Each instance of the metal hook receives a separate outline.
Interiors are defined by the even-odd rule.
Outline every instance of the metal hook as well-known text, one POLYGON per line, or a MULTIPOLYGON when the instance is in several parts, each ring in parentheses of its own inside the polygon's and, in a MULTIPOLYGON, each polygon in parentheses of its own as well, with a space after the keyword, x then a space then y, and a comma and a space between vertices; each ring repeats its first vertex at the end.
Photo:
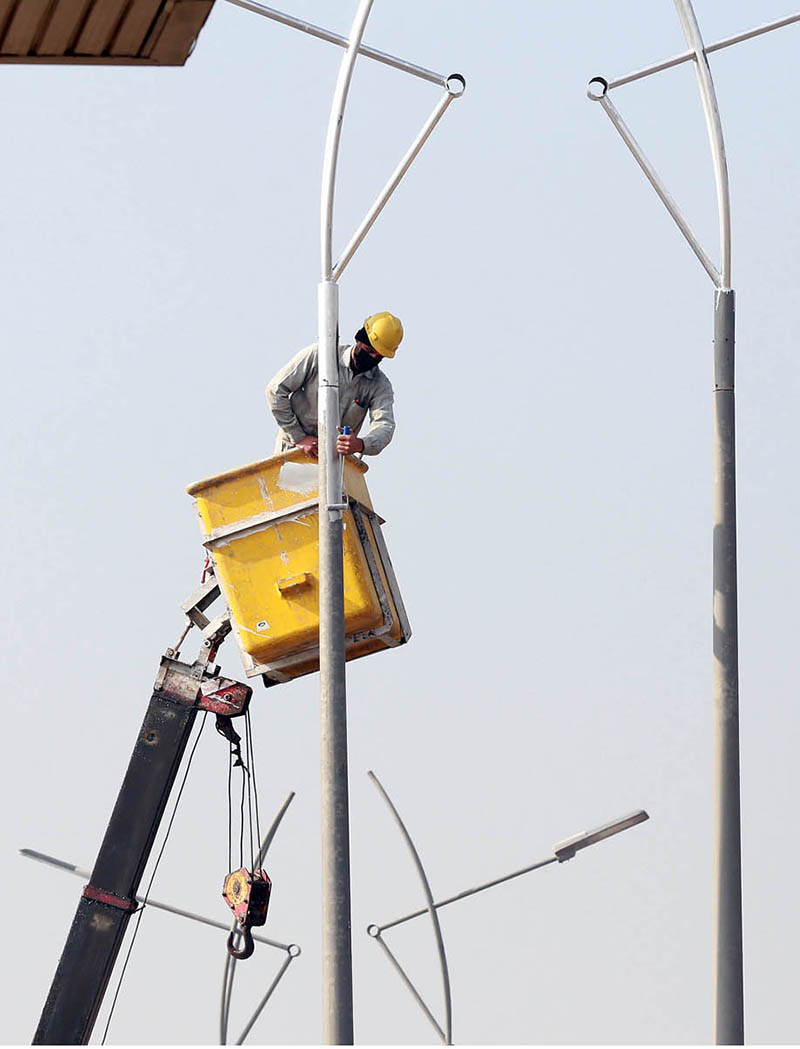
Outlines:
POLYGON ((244 960, 250 957, 254 952, 255 945, 249 926, 244 926, 241 930, 241 934, 243 938, 243 946, 238 950, 234 945, 234 940, 237 930, 232 931, 229 935, 227 942, 227 949, 229 954, 234 958, 238 960, 244 960))

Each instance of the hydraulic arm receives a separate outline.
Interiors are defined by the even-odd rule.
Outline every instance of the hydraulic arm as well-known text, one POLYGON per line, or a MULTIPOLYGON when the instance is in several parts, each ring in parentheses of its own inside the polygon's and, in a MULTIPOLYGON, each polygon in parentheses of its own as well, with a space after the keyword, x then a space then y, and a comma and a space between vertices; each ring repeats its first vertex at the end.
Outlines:
POLYGON ((248 686, 220 677, 218 667, 211 667, 217 648, 231 628, 225 615, 210 623, 202 613, 219 592, 213 578, 183 605, 189 627, 196 625, 204 632, 201 652, 194 664, 181 663, 172 649, 162 658, 152 695, 129 764, 88 885, 84 888, 34 1039, 34 1044, 86 1044, 90 1037, 131 915, 137 908, 135 898, 198 710, 211 712, 226 718, 245 713, 252 691, 248 686))

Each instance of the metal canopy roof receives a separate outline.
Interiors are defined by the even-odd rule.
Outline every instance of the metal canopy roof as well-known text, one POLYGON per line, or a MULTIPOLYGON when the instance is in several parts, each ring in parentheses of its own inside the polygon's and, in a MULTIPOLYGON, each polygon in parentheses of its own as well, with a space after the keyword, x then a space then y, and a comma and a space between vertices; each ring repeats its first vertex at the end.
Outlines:
POLYGON ((0 0, 0 63, 22 63, 180 66, 185 63, 215 0, 0 0))

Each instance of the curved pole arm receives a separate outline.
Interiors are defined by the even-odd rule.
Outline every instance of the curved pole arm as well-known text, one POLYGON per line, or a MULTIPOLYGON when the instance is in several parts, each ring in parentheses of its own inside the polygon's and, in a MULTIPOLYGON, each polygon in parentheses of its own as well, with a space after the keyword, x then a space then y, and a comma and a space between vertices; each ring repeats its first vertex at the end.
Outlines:
POLYGON ((441 928, 430 886, 418 853, 408 832, 394 805, 374 772, 369 771, 368 775, 385 801, 393 816, 410 852, 422 884, 434 930, 442 975, 445 1004, 445 1044, 452 1045, 452 1008, 449 975, 441 928))
POLYGON ((332 280, 338 281, 342 273, 382 211, 388 201, 452 101, 462 95, 466 86, 464 77, 458 73, 449 75, 446 84, 446 91, 427 120, 351 239, 349 243, 332 269, 332 280))
POLYGON ((701 95, 712 154, 717 195, 720 232, 720 267, 723 291, 731 287, 731 234, 729 185, 726 155, 716 94, 706 52, 691 0, 674 0, 688 46, 694 51, 696 74, 701 95))
MULTIPOLYGON (((227 1032, 235 971, 236 959, 230 955, 226 948, 225 965, 223 975, 220 1010, 219 1029, 220 1045, 225 1045, 227 1041, 227 1032)), ((256 860, 256 868, 261 866, 279 826, 288 808, 295 796, 295 792, 291 791, 286 798, 275 816, 260 846, 256 860)), ((253 938, 260 942, 267 942, 286 951, 290 957, 295 944, 282 944, 272 941, 268 941, 253 933, 253 938)), ((230 930, 231 934, 238 938, 240 927, 238 921, 234 918, 230 930)))
POLYGON ((332 102, 324 152, 322 181, 320 234, 321 240, 321 280, 325 282, 331 280, 332 262, 332 240, 333 208, 336 172, 343 117, 350 85, 363 34, 374 0, 361 0, 352 26, 347 48, 341 63, 332 102))
POLYGON ((271 997, 292 961, 301 954, 299 946, 295 945, 291 945, 286 957, 274 978, 236 1042, 236 1045, 243 1045, 250 1031, 258 1019, 261 1013, 271 997))
POLYGON ((658 174, 611 100, 608 96, 609 82, 604 77, 596 76, 590 80, 587 90, 587 96, 590 100, 599 102, 642 170, 651 185, 717 288, 721 287, 722 277, 711 259, 705 251, 658 174))
POLYGON ((433 1015, 418 991, 381 935, 381 931, 377 926, 371 925, 367 930, 369 935, 374 938, 384 952, 387 958, 401 979, 444 1044, 450 1044, 445 1033, 433 1015))

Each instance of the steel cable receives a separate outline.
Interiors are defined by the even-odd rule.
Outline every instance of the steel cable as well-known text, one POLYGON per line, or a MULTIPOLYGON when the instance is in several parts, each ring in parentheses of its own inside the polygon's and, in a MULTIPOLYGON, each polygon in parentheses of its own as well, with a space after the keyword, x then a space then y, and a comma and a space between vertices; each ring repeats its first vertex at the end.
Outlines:
POLYGON ((183 777, 168 825, 148 883, 142 903, 138 911, 137 919, 112 1001, 100 1045, 105 1045, 106 1039, 130 958, 150 892, 170 834, 195 753, 206 723, 206 713, 204 712, 200 727, 189 755, 183 777))

